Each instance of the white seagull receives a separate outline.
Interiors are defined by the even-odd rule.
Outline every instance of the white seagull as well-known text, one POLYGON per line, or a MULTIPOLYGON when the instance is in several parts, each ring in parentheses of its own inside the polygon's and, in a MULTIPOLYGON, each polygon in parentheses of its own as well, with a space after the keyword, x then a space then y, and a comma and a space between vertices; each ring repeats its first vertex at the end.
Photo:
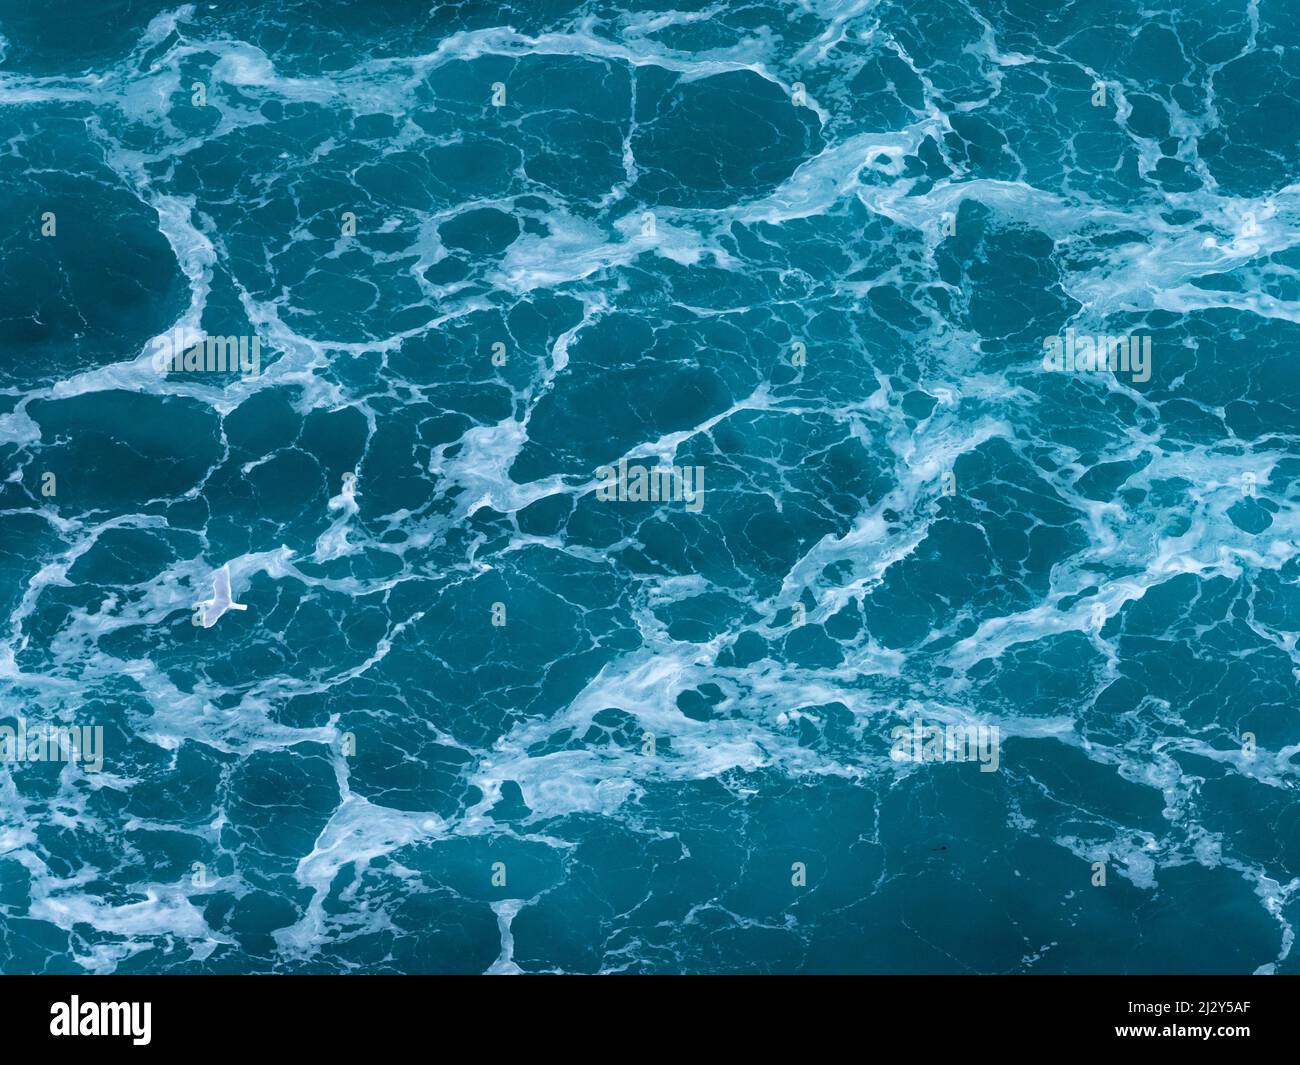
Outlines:
POLYGON ((229 568, 227 563, 212 575, 213 598, 200 603, 202 610, 202 624, 204 628, 211 628, 228 609, 243 611, 248 609, 247 605, 238 603, 233 601, 229 568))

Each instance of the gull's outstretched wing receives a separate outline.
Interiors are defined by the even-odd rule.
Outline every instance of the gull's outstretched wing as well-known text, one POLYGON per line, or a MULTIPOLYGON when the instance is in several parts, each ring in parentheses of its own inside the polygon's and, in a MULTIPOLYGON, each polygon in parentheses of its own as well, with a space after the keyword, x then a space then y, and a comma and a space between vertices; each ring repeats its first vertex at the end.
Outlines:
POLYGON ((233 597, 232 595, 230 575, 228 565, 224 565, 215 572, 212 578, 214 597, 213 603, 223 610, 230 605, 233 597))

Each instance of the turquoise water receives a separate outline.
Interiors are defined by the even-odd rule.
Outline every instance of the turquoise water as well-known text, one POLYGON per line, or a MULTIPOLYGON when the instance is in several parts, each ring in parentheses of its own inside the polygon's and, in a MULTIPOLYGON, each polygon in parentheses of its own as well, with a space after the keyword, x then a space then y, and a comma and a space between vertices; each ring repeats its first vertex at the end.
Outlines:
POLYGON ((1300 885, 1300 185, 1300 29, 1281 0, 1207 0, 1158 11, 1135 4, 851 0, 491 4, 0 0, 0 752, 0 960, 0 972, 1296 972, 1300 885), (980 729, 978 756, 928 758, 907 736, 980 729), (31 742, 52 725, 79 729, 75 750, 31 742))

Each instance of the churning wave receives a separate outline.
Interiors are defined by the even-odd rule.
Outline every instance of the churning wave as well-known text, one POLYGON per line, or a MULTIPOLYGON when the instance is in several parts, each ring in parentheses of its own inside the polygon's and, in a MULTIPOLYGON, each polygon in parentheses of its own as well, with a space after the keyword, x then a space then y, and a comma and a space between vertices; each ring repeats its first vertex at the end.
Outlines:
POLYGON ((1172 10, 1015 0, 442 4, 291 0, 278 4, 0 0, 0 751, 0 972, 1295 972, 1300 876, 1300 183, 1300 32, 1282 0, 1209 0, 1172 10))

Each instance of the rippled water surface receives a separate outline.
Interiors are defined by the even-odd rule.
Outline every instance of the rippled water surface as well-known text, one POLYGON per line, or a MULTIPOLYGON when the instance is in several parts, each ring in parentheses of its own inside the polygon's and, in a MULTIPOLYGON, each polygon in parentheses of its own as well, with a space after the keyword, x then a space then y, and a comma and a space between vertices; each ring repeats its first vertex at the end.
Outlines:
POLYGON ((1035 0, 416 3, 0 0, 0 750, 0 972, 1299 972, 1300 816, 1300 27, 1285 0, 1197 0, 1162 7, 1035 0), (987 742, 977 759, 909 757, 914 730, 970 728, 987 742), (242 364, 185 364, 204 337, 243 339, 242 364), (1128 369, 1050 368, 1052 355, 1117 352, 1133 353, 1128 369), (71 760, 33 759, 52 724, 79 729, 71 760))

